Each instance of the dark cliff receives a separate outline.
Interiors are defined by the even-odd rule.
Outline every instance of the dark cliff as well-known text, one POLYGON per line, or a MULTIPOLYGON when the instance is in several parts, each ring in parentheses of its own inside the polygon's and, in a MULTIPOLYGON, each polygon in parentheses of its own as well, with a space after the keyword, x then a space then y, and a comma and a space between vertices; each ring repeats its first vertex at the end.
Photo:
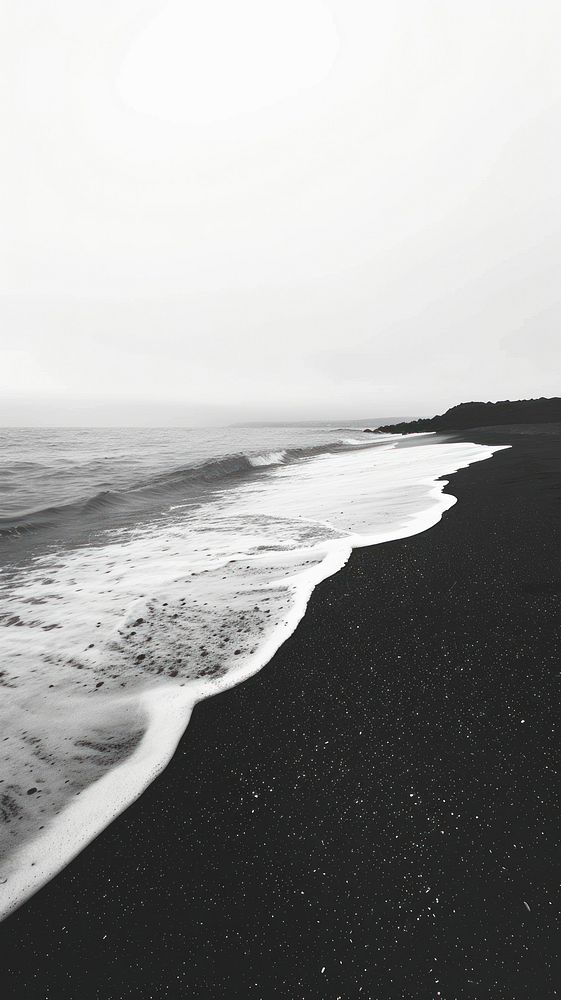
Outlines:
POLYGON ((517 424, 524 423, 554 423, 561 422, 561 397, 548 398, 542 397, 537 399, 490 402, 472 402, 462 403, 451 408, 442 415, 378 427, 374 432, 408 433, 428 431, 451 431, 484 426, 517 424))

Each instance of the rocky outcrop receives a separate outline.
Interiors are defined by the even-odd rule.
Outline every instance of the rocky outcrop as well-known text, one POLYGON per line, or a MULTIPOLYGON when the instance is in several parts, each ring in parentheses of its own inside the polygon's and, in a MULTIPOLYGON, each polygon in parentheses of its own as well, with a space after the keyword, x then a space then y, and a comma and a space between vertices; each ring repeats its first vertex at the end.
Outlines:
POLYGON ((392 433, 409 433, 429 431, 452 431, 485 426, 530 423, 561 423, 561 398, 557 397, 549 398, 541 397, 536 399, 490 402, 470 402, 458 404, 441 415, 377 427, 375 432, 392 433))

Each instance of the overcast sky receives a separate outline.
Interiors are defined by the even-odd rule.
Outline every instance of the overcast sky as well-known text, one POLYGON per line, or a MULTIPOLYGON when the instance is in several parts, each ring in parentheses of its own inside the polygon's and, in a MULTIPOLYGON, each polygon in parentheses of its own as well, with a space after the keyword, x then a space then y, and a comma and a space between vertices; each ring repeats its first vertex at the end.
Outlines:
POLYGON ((427 414, 464 400, 561 394, 561 4, 554 0, 168 0, 0 0, 1 148, 0 165, 0 423, 185 423, 232 419, 427 414))

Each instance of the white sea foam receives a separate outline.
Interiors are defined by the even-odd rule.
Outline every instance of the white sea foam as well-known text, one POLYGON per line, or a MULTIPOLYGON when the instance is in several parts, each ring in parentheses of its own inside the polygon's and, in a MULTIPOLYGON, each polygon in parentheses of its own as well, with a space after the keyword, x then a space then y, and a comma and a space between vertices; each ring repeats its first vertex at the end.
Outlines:
POLYGON ((4 822, 1 828, 0 916, 6 915, 59 870, 142 791, 170 760, 196 701, 240 682, 261 668, 295 628, 317 583, 341 569, 353 548, 411 535, 433 526, 456 500, 444 492, 440 476, 491 456, 498 449, 463 443, 421 443, 402 449, 393 438, 381 447, 321 456, 291 466, 267 461, 268 475, 219 494, 199 509, 176 504, 169 516, 142 528, 107 537, 106 543, 43 555, 2 593, 6 610, 0 724, 3 731, 0 801, 4 822))
POLYGON ((250 464, 255 467, 264 467, 278 465, 282 464, 286 456, 286 450, 282 450, 280 451, 269 452, 262 455, 250 456, 249 459, 250 464))

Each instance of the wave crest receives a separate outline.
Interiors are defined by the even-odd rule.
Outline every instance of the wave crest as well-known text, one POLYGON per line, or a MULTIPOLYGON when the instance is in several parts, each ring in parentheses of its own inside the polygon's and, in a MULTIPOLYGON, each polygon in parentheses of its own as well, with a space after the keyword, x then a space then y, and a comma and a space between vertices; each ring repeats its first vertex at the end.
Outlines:
POLYGON ((287 454, 286 450, 280 450, 282 451, 270 452, 261 455, 249 456, 250 464, 254 467, 267 467, 282 464, 287 454))
MULTIPOLYGON (((20 514, 0 517, 0 538, 18 537, 39 530, 91 521, 91 527, 103 526, 105 520, 118 519, 125 521, 148 510, 165 510, 167 505, 182 501, 197 500, 205 491, 226 487, 245 477, 262 473, 269 468, 308 458, 365 445, 364 441, 351 438, 319 445, 259 453, 236 453, 208 460, 196 465, 190 465, 151 477, 144 481, 120 490, 105 490, 79 500, 27 511, 20 514)), ((373 441, 367 443, 374 447, 373 441)))

